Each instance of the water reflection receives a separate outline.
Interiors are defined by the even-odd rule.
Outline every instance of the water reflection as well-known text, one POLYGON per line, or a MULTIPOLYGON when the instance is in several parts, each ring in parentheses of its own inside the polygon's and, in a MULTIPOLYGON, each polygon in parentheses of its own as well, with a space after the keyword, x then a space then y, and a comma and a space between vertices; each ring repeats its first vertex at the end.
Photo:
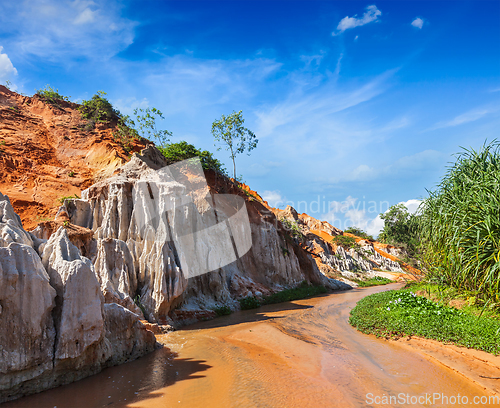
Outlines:
POLYGON ((1 408, 26 408, 30 407, 49 408, 126 407, 130 404, 141 400, 159 397, 155 390, 170 386, 179 381, 201 378, 205 376, 201 373, 212 367, 203 360, 197 360, 189 358, 178 358, 177 354, 165 347, 135 361, 119 366, 109 368, 96 375, 68 385, 2 404, 1 408))

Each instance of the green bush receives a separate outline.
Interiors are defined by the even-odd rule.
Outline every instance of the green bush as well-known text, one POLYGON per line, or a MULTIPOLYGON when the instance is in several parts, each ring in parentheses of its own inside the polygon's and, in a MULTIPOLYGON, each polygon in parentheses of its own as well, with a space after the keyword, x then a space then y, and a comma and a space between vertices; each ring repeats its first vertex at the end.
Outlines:
POLYGON ((46 85, 45 89, 40 89, 36 90, 35 95, 37 95, 43 100, 48 103, 53 105, 57 105, 62 101, 69 101, 69 97, 64 96, 60 94, 59 93, 58 89, 53 89, 50 85, 46 85))
POLYGON ((292 289, 287 289, 276 293, 264 299, 265 304, 272 304, 302 299, 322 294, 327 292, 327 290, 324 286, 320 285, 319 286, 306 284, 308 282, 302 282, 300 286, 292 289))
POLYGON ((494 141, 477 152, 465 149, 457 155, 456 161, 450 168, 435 191, 431 192, 429 198, 425 200, 422 206, 421 235, 421 246, 425 248, 424 257, 425 266, 429 272, 428 278, 436 282, 444 283, 462 290, 477 291, 495 302, 500 302, 500 142, 494 141))
POLYGON ((297 238, 300 242, 304 240, 304 236, 300 227, 296 221, 292 221, 285 218, 281 218, 280 221, 285 229, 293 238, 297 238))
POLYGON ((261 305, 260 301, 255 297, 253 296, 249 296, 239 300, 241 310, 245 310, 254 309, 260 307, 261 305))
POLYGON ((351 312, 350 323, 362 332, 388 337, 398 337, 406 335, 414 335, 474 348, 496 354, 500 353, 500 344, 498 340, 500 331, 500 321, 495 319, 476 316, 451 307, 438 304, 424 297, 418 296, 408 290, 390 291, 374 294, 362 299, 351 312))
POLYGON ((134 127, 135 123, 130 118, 127 114, 119 117, 115 131, 112 133, 115 141, 123 146, 126 152, 130 152, 132 149, 132 145, 134 141, 140 139, 140 137, 137 131, 134 127))
POLYGON ((344 232, 352 234, 356 236, 367 240, 374 241, 374 237, 368 234, 363 230, 359 228, 355 227, 348 227, 344 232))
POLYGON ((214 309, 214 313, 215 312, 217 316, 222 316, 229 315, 233 312, 232 311, 228 306, 224 305, 225 306, 218 307, 214 309))
POLYGON ((79 196, 75 194, 76 195, 70 196, 64 196, 58 199, 58 201, 62 204, 64 204, 64 201, 68 199, 68 200, 73 199, 80 199, 80 197, 79 196))
POLYGON ((105 98, 106 92, 99 91, 89 100, 84 100, 79 108, 82 117, 88 121, 86 128, 89 129, 93 129, 97 123, 106 123, 120 118, 120 113, 114 109, 111 103, 105 98))
POLYGON ((336 235, 331 241, 331 242, 337 245, 347 249, 351 248, 355 248, 355 249, 359 248, 359 246, 356 242, 355 238, 345 235, 336 235))
POLYGON ((213 157, 212 153, 206 151, 202 151, 191 144, 184 141, 176 143, 170 143, 157 147, 165 157, 169 163, 172 163, 196 157, 200 159, 201 164, 204 169, 212 169, 222 174, 226 174, 226 171, 220 161, 213 157))

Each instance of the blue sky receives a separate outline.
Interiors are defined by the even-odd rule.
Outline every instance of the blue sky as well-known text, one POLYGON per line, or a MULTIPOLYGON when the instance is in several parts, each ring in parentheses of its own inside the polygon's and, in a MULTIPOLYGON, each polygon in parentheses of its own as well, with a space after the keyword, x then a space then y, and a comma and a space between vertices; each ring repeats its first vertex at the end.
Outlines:
MULTIPOLYGON (((186 140, 201 148, 215 151, 210 131, 213 120, 242 109, 246 126, 255 132, 260 142, 251 155, 237 157, 237 170, 244 180, 272 203, 283 208, 287 203, 342 228, 355 224, 375 234, 381 224, 376 214, 399 202, 408 202, 411 208, 435 186, 460 146, 477 148, 500 135, 500 1, 373 1, 148 1, 27 0, 0 2, 0 84, 9 80, 18 91, 29 94, 49 84, 75 101, 90 98, 98 89, 107 92, 110 101, 123 113, 130 114, 135 107, 156 107, 166 115, 160 126, 173 132, 172 141, 186 140)), ((230 158, 225 151, 215 152, 230 170, 230 158)))

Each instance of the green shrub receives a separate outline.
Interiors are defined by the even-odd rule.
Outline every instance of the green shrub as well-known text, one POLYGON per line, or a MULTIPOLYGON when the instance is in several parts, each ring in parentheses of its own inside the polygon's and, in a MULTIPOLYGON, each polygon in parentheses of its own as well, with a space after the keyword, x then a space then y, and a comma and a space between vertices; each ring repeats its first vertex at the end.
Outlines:
POLYGON ((202 151, 191 144, 187 143, 185 140, 177 143, 170 143, 157 147, 165 157, 169 163, 172 163, 196 157, 200 159, 201 164, 204 169, 211 169, 226 175, 226 171, 220 161, 213 157, 212 153, 206 151, 202 151))
POLYGON ((64 204, 64 201, 68 199, 68 200, 73 199, 80 199, 80 197, 79 196, 75 194, 76 195, 70 196, 64 196, 58 199, 58 201, 62 204, 64 204))
POLYGON ((302 282, 300 286, 292 289, 287 289, 276 293, 264 299, 265 304, 272 304, 302 299, 322 294, 327 292, 327 290, 324 286, 320 285, 319 286, 306 284, 308 282, 302 282))
POLYGON ((500 301, 500 142, 494 141, 488 145, 485 144, 480 151, 466 150, 458 154, 456 161, 449 169, 438 186, 422 204, 421 237, 421 244, 424 249, 424 262, 429 273, 428 278, 436 282, 444 283, 462 290, 477 291, 496 302, 500 301))
POLYGON ((344 232, 352 234, 356 236, 367 240, 374 241, 374 237, 368 234, 363 230, 359 228, 355 227, 348 227, 344 232))
POLYGON ((114 120, 118 120, 120 116, 119 112, 113 108, 112 104, 105 98, 106 92, 99 91, 89 100, 84 100, 79 108, 82 117, 88 121, 86 128, 89 129, 93 129, 97 123, 106 123, 114 120))
POLYGON ((366 280, 356 280, 356 284, 357 283, 359 287, 366 287, 382 285, 393 283, 395 282, 390 279, 386 278, 377 276, 374 277, 366 280))
POLYGON ((255 297, 253 296, 249 296, 239 300, 241 310, 245 310, 254 309, 260 307, 261 305, 260 301, 255 297))
POLYGON ((350 323, 362 332, 374 334, 378 336, 397 337, 408 335, 414 335, 474 348, 496 354, 500 353, 500 343, 498 339, 500 331, 500 321, 495 319, 476 316, 451 307, 438 304, 424 297, 419 296, 407 290, 390 291, 374 294, 362 299, 351 312, 350 323))
POLYGON ((341 246, 347 249, 350 248, 355 248, 355 249, 359 248, 359 246, 356 242, 355 238, 345 235, 336 235, 331 241, 331 242, 339 246, 341 246))
POLYGON ((281 218, 280 221, 287 232, 294 238, 298 239, 299 241, 303 241, 305 237, 304 236, 300 227, 296 221, 292 221, 285 218, 281 218))
POLYGON ((58 89, 53 89, 50 85, 46 85, 45 89, 40 89, 36 90, 35 95, 38 95, 41 99, 50 104, 54 105, 58 105, 62 101, 69 101, 69 97, 64 96, 60 94, 59 95, 58 89))
POLYGON ((140 139, 140 137, 137 131, 134 127, 135 123, 128 115, 124 115, 119 117, 115 131, 112 133, 115 141, 123 146, 124 150, 128 153, 132 150, 132 146, 134 141, 140 139))
POLYGON ((225 306, 218 307, 214 309, 213 309, 217 316, 222 316, 229 315, 233 312, 232 311, 228 306, 224 305, 225 306))

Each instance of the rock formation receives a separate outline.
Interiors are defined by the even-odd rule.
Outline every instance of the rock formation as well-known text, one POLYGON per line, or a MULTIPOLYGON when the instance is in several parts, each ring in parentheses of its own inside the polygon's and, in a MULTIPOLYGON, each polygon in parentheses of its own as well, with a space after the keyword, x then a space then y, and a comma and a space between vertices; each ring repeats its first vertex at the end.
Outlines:
POLYGON ((133 359, 153 350, 156 345, 154 334, 146 329, 139 320, 139 316, 114 303, 105 304, 93 265, 89 259, 82 256, 78 248, 71 243, 66 229, 62 226, 46 240, 40 239, 24 230, 7 197, 0 193, 0 328, 0 402, 77 380, 98 372, 105 367, 133 359))
MULTIPOLYGON (((99 182, 82 192, 82 199, 66 201, 62 211, 67 213, 71 224, 92 229, 98 247, 94 267, 107 302, 116 302, 138 314, 137 306, 132 300, 137 299, 149 322, 170 323, 183 311, 209 310, 224 305, 237 306, 237 299, 247 296, 259 296, 297 285, 304 280, 336 289, 347 289, 347 285, 324 276, 308 253, 290 238, 272 213, 259 200, 251 200, 239 190, 235 191, 243 197, 249 214, 252 243, 250 250, 236 261, 205 274, 187 279, 179 261, 179 249, 175 245, 195 224, 200 231, 212 227, 202 216, 213 210, 213 193, 223 193, 236 186, 229 180, 221 177, 218 184, 212 180, 209 190, 202 181, 179 173, 177 182, 160 179, 156 170, 167 165, 154 147, 149 147, 121 168, 115 176, 99 182), (167 207, 176 208, 168 218, 158 217, 150 207, 149 199, 156 199, 162 214, 167 207), (187 190, 194 199, 188 206, 184 202, 187 190)), ((219 256, 213 238, 203 237, 194 242, 197 256, 202 260, 219 256)), ((218 220, 229 218, 222 209, 217 209, 218 220)), ((233 251, 232 247, 220 247, 222 252, 233 251)), ((206 176, 216 177, 210 173, 206 176)))

